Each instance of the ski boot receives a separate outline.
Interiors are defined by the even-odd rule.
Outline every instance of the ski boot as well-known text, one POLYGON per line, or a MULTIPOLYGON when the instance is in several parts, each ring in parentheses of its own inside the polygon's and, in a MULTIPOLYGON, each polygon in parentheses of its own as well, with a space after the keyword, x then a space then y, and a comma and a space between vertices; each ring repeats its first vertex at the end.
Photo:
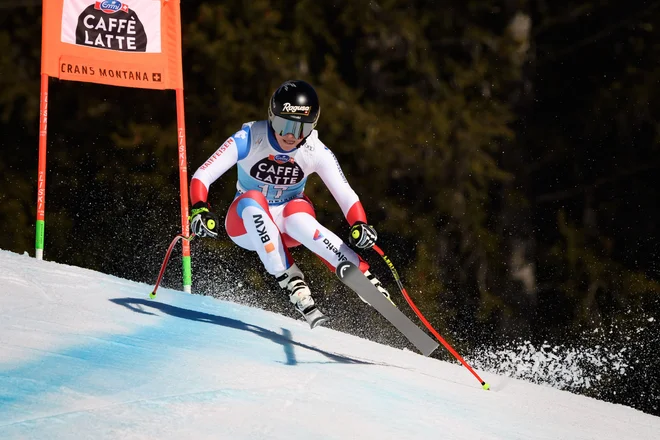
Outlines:
POLYGON ((329 319, 317 308, 311 295, 311 291, 304 280, 304 276, 295 264, 282 274, 276 278, 282 288, 286 290, 289 295, 290 301, 301 314, 312 328, 322 324, 329 319))

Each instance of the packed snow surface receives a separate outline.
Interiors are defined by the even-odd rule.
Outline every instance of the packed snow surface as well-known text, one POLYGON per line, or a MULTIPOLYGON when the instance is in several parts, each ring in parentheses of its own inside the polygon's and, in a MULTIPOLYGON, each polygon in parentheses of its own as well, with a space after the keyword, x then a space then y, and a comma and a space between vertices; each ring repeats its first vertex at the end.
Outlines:
MULTIPOLYGON (((149 299, 150 286, 87 270, 0 251, 0 439, 319 439, 546 439, 651 440, 660 433, 660 418, 625 407, 477 369, 493 389, 485 391, 465 367, 378 344, 326 328, 309 329, 305 322, 219 299, 161 288, 155 301, 149 299)), ((510 356, 503 361, 516 363, 510 356)))

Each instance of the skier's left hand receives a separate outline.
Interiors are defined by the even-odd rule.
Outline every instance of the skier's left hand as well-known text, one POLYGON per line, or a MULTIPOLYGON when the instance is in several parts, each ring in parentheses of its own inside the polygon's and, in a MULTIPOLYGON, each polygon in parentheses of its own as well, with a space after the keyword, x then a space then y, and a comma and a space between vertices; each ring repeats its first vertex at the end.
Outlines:
POLYGON ((349 238, 350 243, 360 249, 368 249, 374 246, 377 240, 377 234, 373 226, 367 224, 362 222, 356 222, 351 228, 349 238))

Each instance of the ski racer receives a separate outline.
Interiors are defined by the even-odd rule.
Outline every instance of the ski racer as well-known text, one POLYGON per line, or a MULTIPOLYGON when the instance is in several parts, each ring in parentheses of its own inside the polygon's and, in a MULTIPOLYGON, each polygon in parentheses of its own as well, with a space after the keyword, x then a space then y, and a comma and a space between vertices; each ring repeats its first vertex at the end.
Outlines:
POLYGON ((226 140, 194 174, 190 185, 191 211, 191 232, 200 237, 218 238, 219 222, 208 202, 209 187, 214 182, 236 164, 238 173, 237 192, 225 218, 225 230, 234 243, 247 250, 256 251, 267 272, 275 277, 281 287, 288 293, 290 301, 313 328, 327 319, 316 306, 303 274, 291 257, 288 249, 302 244, 317 255, 333 272, 339 263, 348 260, 357 266, 382 294, 389 298, 389 294, 369 271, 369 265, 341 239, 317 220, 312 202, 304 193, 306 181, 313 172, 318 174, 340 207, 350 226, 349 243, 360 249, 372 248, 378 238, 375 229, 369 225, 361 202, 344 175, 336 158, 320 139, 316 128, 321 110, 317 93, 311 85, 302 80, 291 80, 283 83, 271 96, 268 111, 268 119, 244 123, 241 129, 226 140))

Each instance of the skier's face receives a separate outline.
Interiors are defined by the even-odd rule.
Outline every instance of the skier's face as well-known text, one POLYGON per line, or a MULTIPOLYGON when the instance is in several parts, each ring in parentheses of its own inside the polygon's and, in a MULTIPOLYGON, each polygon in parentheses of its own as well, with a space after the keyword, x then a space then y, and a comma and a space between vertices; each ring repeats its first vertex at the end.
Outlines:
POLYGON ((295 138, 293 134, 289 133, 283 136, 276 133, 275 132, 275 136, 280 147, 285 151, 290 151, 296 148, 302 141, 302 139, 295 138))

